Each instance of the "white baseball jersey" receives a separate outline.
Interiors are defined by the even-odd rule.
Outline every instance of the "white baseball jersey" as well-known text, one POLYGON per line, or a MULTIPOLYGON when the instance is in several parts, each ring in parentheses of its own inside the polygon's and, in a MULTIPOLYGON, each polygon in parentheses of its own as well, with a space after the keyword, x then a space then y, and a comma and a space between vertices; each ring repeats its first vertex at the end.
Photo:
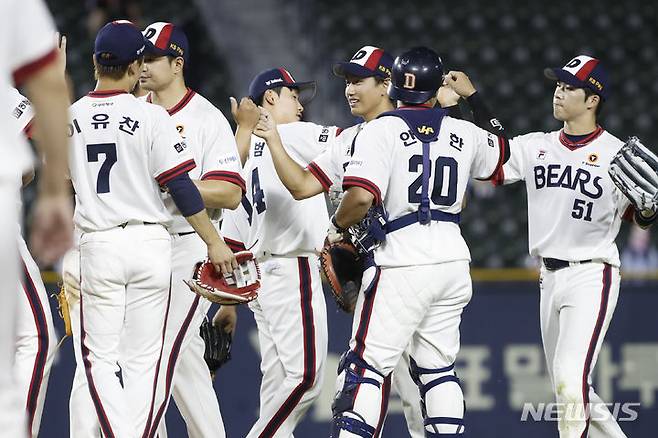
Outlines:
MULTIPOLYGON (((0 25, 0 40, 5 41, 1 56, 3 60, 0 72, 0 88, 9 90, 14 81, 19 84, 42 67, 55 60, 57 55, 55 47, 54 28, 52 20, 43 2, 39 0, 28 0, 19 2, 8 0, 1 0, 3 14, 0 25)), ((14 124, 16 117, 15 112, 13 117, 8 115, 0 117, 0 155, 12 158, 0 160, 0 178, 11 177, 18 177, 32 166, 31 156, 23 145, 16 147, 17 141, 15 134, 14 124)), ((15 94, 8 92, 3 97, 7 107, 17 102, 15 94)))
POLYGON ((130 221, 169 224, 171 217, 167 211, 160 196, 160 187, 177 176, 194 168, 195 162, 166 111, 161 107, 142 101, 127 93, 119 91, 91 92, 71 106, 72 121, 69 127, 72 143, 69 168, 76 194, 75 225, 84 232, 106 230, 130 221))
POLYGON ((525 179, 528 201, 529 250, 531 255, 572 261, 598 259, 619 267, 619 256, 615 241, 624 214, 630 203, 616 187, 608 175, 609 162, 624 143, 600 127, 596 131, 577 145, 572 144, 561 131, 546 133, 532 133, 516 137, 510 141, 511 157, 503 167, 503 174, 496 178, 506 184, 525 179))
POLYGON ((325 191, 329 191, 329 189, 332 185, 341 183, 343 178, 346 167, 354 153, 355 142, 355 138, 361 131, 367 122, 364 122, 348 128, 339 132, 334 143, 333 143, 321 154, 313 159, 307 168, 318 180, 322 185, 325 191))
MULTIPOLYGON (((263 139, 253 136, 248 158, 243 171, 247 182, 246 209, 250 225, 249 236, 246 246, 258 257, 264 254, 281 255, 311 255, 321 248, 327 229, 328 215, 324 196, 319 195, 300 201, 296 201, 281 182, 276 172, 269 149, 263 139)), ((302 166, 306 166, 312 159, 321 153, 334 142, 338 128, 334 127, 326 127, 307 122, 295 122, 278 126, 279 133, 283 144, 290 156, 302 166)))
MULTIPOLYGON (((356 139, 355 152, 347 167, 343 181, 344 190, 354 186, 363 187, 375 196, 375 203, 382 203, 389 214, 389 222, 406 214, 417 211, 420 203, 422 175, 422 143, 412 134, 408 125, 398 117, 383 117, 368 123, 356 139)), ((430 208, 453 214, 460 213, 463 199, 469 178, 490 178, 495 171, 500 157, 500 149, 497 137, 469 122, 444 116, 437 141, 430 143, 429 153, 431 171, 429 181, 430 208)), ((461 233, 459 225, 451 222, 432 221, 426 225, 415 223, 387 234, 385 242, 375 250, 375 261, 378 266, 390 267, 432 264, 460 260, 470 260, 470 253, 461 233)))
MULTIPOLYGON (((224 180, 238 185, 244 192, 245 184, 240 174, 241 166, 233 133, 229 123, 220 110, 202 96, 189 89, 187 93, 180 102, 168 111, 177 129, 195 160, 197 167, 189 172, 190 178, 197 180, 224 180)), ((193 231, 192 227, 180 213, 171 196, 165 195, 164 201, 168 211, 173 215, 173 221, 169 229, 171 233, 180 233, 193 231)), ((215 222, 221 218, 221 210, 211 210, 210 215, 215 222)), ((150 94, 145 98, 147 102, 151 102, 150 94)))

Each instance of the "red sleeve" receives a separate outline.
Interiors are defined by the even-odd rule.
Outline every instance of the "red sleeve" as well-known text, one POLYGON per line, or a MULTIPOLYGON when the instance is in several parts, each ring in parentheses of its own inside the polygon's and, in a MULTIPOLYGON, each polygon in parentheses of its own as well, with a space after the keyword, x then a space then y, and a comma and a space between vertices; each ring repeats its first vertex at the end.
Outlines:
POLYGON ((173 168, 163 172, 155 178, 160 186, 164 186, 168 182, 173 179, 182 174, 188 172, 196 167, 195 159, 191 159, 177 165, 173 168))
POLYGON ((332 184, 331 180, 317 164, 312 162, 306 167, 309 171, 318 181, 322 186, 325 192, 328 192, 332 184))
POLYGON ((352 187, 359 187, 370 192, 374 196, 374 200, 375 204, 381 204, 382 200, 380 190, 377 185, 369 180, 363 178, 351 176, 346 176, 343 180, 343 190, 345 191, 352 187))
POLYGON ((47 54, 20 67, 13 72, 13 78, 16 85, 19 86, 35 74, 56 60, 58 55, 56 47, 47 54))
POLYGON ((204 174, 201 178, 201 180, 213 180, 226 181, 234 184, 241 188, 242 194, 246 193, 246 184, 244 180, 239 173, 235 172, 227 171, 211 171, 204 174))

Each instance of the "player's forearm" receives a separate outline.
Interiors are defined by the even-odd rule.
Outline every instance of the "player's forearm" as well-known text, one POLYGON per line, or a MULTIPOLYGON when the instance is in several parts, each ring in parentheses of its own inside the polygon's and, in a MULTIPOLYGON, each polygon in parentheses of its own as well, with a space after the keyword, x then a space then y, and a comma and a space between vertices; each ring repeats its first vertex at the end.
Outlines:
POLYGON ((188 222, 205 243, 209 246, 220 243, 222 239, 214 226, 210 220, 205 209, 204 209, 193 215, 185 217, 188 222))
POLYGON ((238 125, 235 135, 235 138, 242 166, 245 164, 248 158, 251 143, 251 139, 252 131, 238 125))
POLYGON ((64 79, 55 65, 51 65, 38 72, 26 82, 26 92, 35 109, 36 115, 35 122, 39 130, 39 134, 36 143, 45 163, 41 171, 39 180, 40 192, 47 194, 64 196, 68 194, 68 186, 65 176, 68 172, 68 139, 67 135, 68 117, 67 91, 64 79))
POLYGON ((369 192, 359 187, 351 187, 346 192, 335 214, 335 224, 339 228, 344 229, 361 221, 365 216, 372 204, 375 197, 369 192))
POLYGON ((196 180, 194 183, 199 191, 203 200, 204 205, 208 208, 226 208, 232 210, 236 209, 239 205, 242 197, 242 191, 240 187, 228 181, 208 180, 196 180))
POLYGON ((266 140, 268 146, 279 178, 287 189, 296 200, 305 199, 323 192, 324 190, 322 186, 312 173, 302 167, 290 157, 283 146, 279 135, 276 133, 266 140))

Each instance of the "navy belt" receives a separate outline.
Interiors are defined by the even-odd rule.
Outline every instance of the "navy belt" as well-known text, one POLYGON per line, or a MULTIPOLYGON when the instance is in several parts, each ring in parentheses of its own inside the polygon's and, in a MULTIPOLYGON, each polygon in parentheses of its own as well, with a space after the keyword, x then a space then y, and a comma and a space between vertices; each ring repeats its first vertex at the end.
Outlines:
POLYGON ((178 236, 181 237, 192 234, 196 233, 196 231, 189 231, 187 232, 177 233, 178 236))
MULTIPOLYGON (((420 222, 420 211, 409 213, 393 220, 388 222, 385 227, 385 230, 387 234, 395 231, 415 223, 420 222)), ((429 213, 432 221, 450 222, 458 224, 460 221, 460 214, 455 214, 433 209, 429 213)))
POLYGON ((547 270, 551 271, 555 271, 574 265, 583 264, 592 262, 592 259, 583 260, 579 261, 569 261, 552 258, 543 258, 543 263, 547 270))

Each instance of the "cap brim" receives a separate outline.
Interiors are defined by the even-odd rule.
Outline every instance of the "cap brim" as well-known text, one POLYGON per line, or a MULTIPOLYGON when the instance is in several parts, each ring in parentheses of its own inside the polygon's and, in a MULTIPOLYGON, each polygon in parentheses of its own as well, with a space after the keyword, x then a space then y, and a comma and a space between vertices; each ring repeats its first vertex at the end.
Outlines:
POLYGON ((335 76, 343 78, 347 75, 350 75, 358 77, 364 77, 379 76, 376 72, 366 68, 358 64, 350 62, 341 62, 333 65, 332 71, 335 76))
POLYGON ((152 42, 146 39, 145 40, 145 48, 144 52, 146 55, 157 56, 166 56, 170 54, 165 50, 157 48, 152 42))
POLYGON ((573 86, 577 87, 582 88, 586 86, 585 82, 579 80, 577 77, 561 68, 545 68, 544 73, 545 77, 553 81, 560 81, 573 86))
POLYGON ((305 82, 297 82, 293 84, 287 85, 281 85, 293 89, 297 89, 299 93, 299 101, 303 104, 310 102, 315 96, 317 89, 315 81, 309 81, 305 82))

